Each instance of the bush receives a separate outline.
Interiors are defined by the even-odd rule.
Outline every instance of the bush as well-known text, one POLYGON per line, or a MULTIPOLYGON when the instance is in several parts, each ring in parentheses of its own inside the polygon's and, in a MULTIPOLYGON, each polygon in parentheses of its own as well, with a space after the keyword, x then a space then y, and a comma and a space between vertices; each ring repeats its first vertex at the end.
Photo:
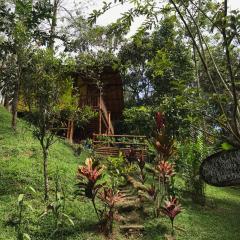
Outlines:
POLYGON ((125 109, 123 114, 124 118, 124 125, 125 131, 131 134, 138 135, 143 135, 150 136, 152 132, 152 128, 154 125, 154 120, 152 110, 150 107, 140 106, 142 107, 134 107, 127 109, 125 109))
POLYGON ((202 134, 198 134, 195 141, 193 140, 189 140, 187 141, 183 144, 179 144, 178 147, 179 157, 178 166, 184 180, 185 180, 186 190, 190 192, 191 194, 192 201, 199 204, 204 205, 205 203, 205 185, 199 174, 199 169, 203 159, 208 153, 209 151, 208 147, 205 145, 202 134))

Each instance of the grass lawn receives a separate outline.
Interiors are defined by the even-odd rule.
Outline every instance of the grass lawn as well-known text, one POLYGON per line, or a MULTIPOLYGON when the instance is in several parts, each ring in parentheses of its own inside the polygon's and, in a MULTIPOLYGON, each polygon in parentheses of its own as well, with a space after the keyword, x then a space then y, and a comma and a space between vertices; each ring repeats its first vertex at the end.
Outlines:
MULTIPOLYGON (((52 216, 48 216, 40 218, 41 213, 43 213, 45 206, 43 199, 43 182, 41 150, 38 141, 33 139, 31 131, 27 123, 21 120, 18 121, 18 130, 15 134, 10 127, 10 114, 0 106, 0 240, 7 240, 16 239, 16 235, 15 228, 18 210, 17 209, 17 201, 19 193, 25 193, 26 202, 32 206, 31 210, 28 206, 24 210, 23 218, 26 225, 26 230, 32 239, 39 239, 100 240, 105 238, 97 232, 96 226, 97 220, 91 204, 74 198, 73 194, 76 181, 76 174, 77 166, 85 160, 86 154, 75 156, 71 148, 61 139, 55 144, 50 152, 49 166, 50 180, 50 187, 54 190, 54 177, 57 171, 58 171, 63 186, 67 194, 66 207, 66 212, 74 222, 74 226, 66 222, 59 237, 50 237, 54 229, 52 216), (28 187, 33 187, 37 193, 32 192, 28 187)), ((240 240, 240 188, 221 188, 207 187, 207 206, 203 208, 192 204, 190 200, 184 199, 183 204, 184 212, 177 216, 175 223, 176 227, 177 239, 186 240, 240 240)), ((164 234, 170 233, 170 223, 168 219, 161 218, 159 219, 146 219, 145 224, 145 232, 141 235, 132 237, 131 239, 157 240, 164 239, 164 234)), ((124 235, 116 234, 115 239, 126 239, 124 235)), ((53 199, 53 191, 51 195, 53 199)))

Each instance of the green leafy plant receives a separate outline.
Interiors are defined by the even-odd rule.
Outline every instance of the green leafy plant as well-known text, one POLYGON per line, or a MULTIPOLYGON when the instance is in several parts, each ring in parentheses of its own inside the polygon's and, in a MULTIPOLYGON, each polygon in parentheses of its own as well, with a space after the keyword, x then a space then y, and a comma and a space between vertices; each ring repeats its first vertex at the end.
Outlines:
POLYGON ((58 232, 62 231, 64 224, 69 223, 73 226, 74 226, 74 223, 70 216, 67 214, 66 213, 65 209, 66 199, 66 195, 63 186, 61 185, 60 178, 59 174, 57 173, 55 177, 55 184, 54 197, 54 201, 47 205, 47 206, 43 213, 41 214, 40 218, 42 218, 47 215, 51 214, 53 216, 54 220, 54 230, 51 235, 50 237, 51 237, 55 236, 58 232))
POLYGON ((199 173, 199 169, 204 156, 206 156, 209 150, 207 146, 205 144, 203 138, 202 134, 198 135, 195 141, 187 142, 178 146, 179 158, 179 169, 185 182, 186 188, 189 193, 190 191, 191 197, 193 202, 202 205, 206 204, 205 203, 205 184, 204 182, 201 178, 199 173))
POLYGON ((31 239, 30 235, 26 232, 26 225, 24 219, 24 215, 23 215, 25 207, 27 206, 28 207, 32 210, 32 206, 24 202, 25 195, 24 194, 20 194, 18 197, 18 221, 16 227, 17 237, 16 235, 17 240, 31 240, 31 239))
POLYGON ((118 157, 108 157, 106 160, 106 165, 108 174, 110 177, 110 185, 112 189, 117 190, 119 186, 119 185, 124 184, 125 181, 124 176, 125 176, 131 172, 132 170, 131 166, 128 165, 122 153, 120 153, 118 157))
POLYGON ((152 110, 150 107, 146 107, 143 106, 139 107, 134 107, 127 109, 125 109, 123 114, 124 118, 124 124, 126 131, 132 133, 130 134, 144 135, 148 136, 152 133, 153 119, 152 114, 152 110))

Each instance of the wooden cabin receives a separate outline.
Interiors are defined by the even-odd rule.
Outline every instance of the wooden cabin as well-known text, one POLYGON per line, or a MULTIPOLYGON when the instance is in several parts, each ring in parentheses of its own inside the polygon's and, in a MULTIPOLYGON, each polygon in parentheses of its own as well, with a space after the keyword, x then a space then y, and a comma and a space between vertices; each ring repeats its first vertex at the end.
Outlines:
POLYGON ((79 143, 82 139, 91 138, 93 141, 93 147, 97 154, 101 156, 110 156, 117 157, 121 152, 128 159, 130 155, 134 153, 134 157, 137 159, 147 159, 147 151, 146 136, 118 135, 116 131, 116 127, 121 119, 124 106, 123 91, 123 83, 119 72, 109 67, 105 67, 100 75, 98 79, 91 78, 81 73, 74 73, 75 84, 75 88, 79 97, 79 107, 90 106, 98 113, 97 118, 92 120, 85 128, 79 128, 75 126, 74 122, 70 121, 68 122, 67 135, 68 141, 79 143))
POLYGON ((124 105, 123 94, 123 85, 122 80, 120 74, 117 70, 114 70, 110 67, 105 67, 100 75, 99 79, 94 79, 87 76, 81 73, 75 72, 73 76, 75 84, 75 88, 79 97, 79 107, 87 106, 91 106, 94 110, 98 112, 98 117, 94 119, 84 128, 79 128, 75 126, 74 122, 69 121, 67 131, 67 138, 72 142, 78 142, 83 139, 92 138, 93 134, 98 134, 113 135, 115 132, 115 128, 118 123, 121 119, 124 105))

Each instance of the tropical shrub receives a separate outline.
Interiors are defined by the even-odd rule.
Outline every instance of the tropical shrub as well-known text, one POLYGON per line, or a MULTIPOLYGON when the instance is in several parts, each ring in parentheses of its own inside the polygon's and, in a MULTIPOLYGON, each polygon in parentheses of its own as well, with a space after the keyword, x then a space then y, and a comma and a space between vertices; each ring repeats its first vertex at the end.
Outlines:
POLYGON ((94 209, 98 218, 101 229, 106 235, 112 234, 113 224, 116 209, 115 208, 115 204, 120 201, 121 201, 122 197, 119 193, 117 189, 119 184, 118 179, 123 173, 121 169, 121 164, 113 160, 116 158, 108 158, 111 164, 109 168, 109 174, 111 181, 110 185, 113 185, 108 188, 109 182, 108 180, 103 178, 103 170, 106 168, 103 166, 99 166, 92 158, 87 158, 84 166, 79 166, 78 171, 78 176, 79 181, 77 185, 78 189, 76 192, 78 195, 82 195, 90 199, 91 199, 94 209), (96 199, 100 200, 102 207, 96 205, 96 199), (121 170, 119 172, 117 167, 121 170))
POLYGON ((168 200, 166 201, 165 202, 164 206, 161 208, 163 213, 167 216, 168 216, 171 221, 172 227, 172 236, 174 233, 174 220, 176 216, 180 213, 181 213, 182 209, 181 206, 178 201, 175 197, 170 196, 168 200))
POLYGON ((70 225, 74 226, 74 223, 70 216, 65 212, 66 202, 66 194, 62 184, 61 185, 60 177, 58 173, 56 173, 55 178, 55 179, 54 200, 48 204, 43 213, 41 214, 40 219, 48 215, 52 215, 54 222, 54 228, 51 234, 50 238, 55 237, 56 237, 56 234, 61 233, 63 233, 64 229, 64 225, 67 225, 67 223, 72 224, 70 225))
POLYGON ((85 196, 86 197, 90 199, 91 199, 94 209, 99 220, 100 222, 100 218, 99 213, 96 207, 95 200, 96 197, 99 190, 103 187, 104 183, 103 182, 99 183, 103 176, 103 171, 104 167, 98 166, 91 158, 87 158, 85 162, 85 166, 79 166, 78 170, 78 174, 77 177, 79 181, 76 185, 78 188, 76 192, 76 194, 85 196))
POLYGON ((203 180, 201 178, 199 174, 199 169, 202 161, 204 157, 206 157, 209 151, 209 149, 204 142, 202 134, 198 134, 195 141, 193 140, 186 141, 184 144, 179 144, 178 147, 178 153, 179 157, 178 164, 180 169, 179 170, 185 182, 186 188, 191 194, 192 201, 199 204, 204 205, 205 203, 205 184, 203 180))
POLYGON ((152 109, 149 107, 142 106, 140 107, 134 107, 127 109, 125 109, 123 113, 124 121, 124 129, 125 131, 134 135, 143 135, 150 136, 152 132, 152 126, 154 126, 154 119, 152 116, 152 109))
POLYGON ((111 188, 105 188, 98 194, 98 198, 101 200, 105 207, 103 211, 101 211, 101 222, 103 230, 107 235, 111 234, 113 229, 113 223, 115 215, 116 209, 115 207, 118 202, 122 201, 123 197, 122 196, 118 191, 116 192, 111 188))

